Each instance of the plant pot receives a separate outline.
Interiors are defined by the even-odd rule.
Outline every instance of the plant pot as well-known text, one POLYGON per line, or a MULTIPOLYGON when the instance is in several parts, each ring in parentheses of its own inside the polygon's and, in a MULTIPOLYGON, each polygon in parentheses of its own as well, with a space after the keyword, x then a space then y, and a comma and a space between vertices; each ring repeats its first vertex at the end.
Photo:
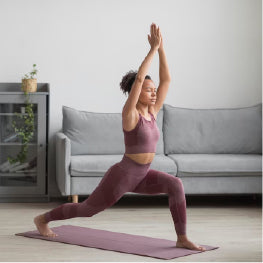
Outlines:
POLYGON ((22 79, 22 91, 27 92, 36 92, 37 90, 37 79, 22 79))

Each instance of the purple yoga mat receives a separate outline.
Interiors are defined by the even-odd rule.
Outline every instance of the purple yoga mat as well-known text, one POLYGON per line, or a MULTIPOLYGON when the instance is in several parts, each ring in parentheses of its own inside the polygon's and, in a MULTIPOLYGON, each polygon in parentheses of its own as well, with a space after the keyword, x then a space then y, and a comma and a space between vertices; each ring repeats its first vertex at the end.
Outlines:
POLYGON ((145 236, 135 235, 124 233, 115 232, 70 225, 62 225, 62 226, 50 228, 59 236, 55 237, 45 237, 39 234, 38 230, 19 233, 15 234, 15 235, 47 240, 47 241, 60 242, 64 243, 97 248, 139 255, 152 257, 162 259, 171 259, 197 253, 203 253, 207 251, 220 248, 206 245, 202 245, 207 249, 204 252, 200 251, 183 248, 175 248, 176 241, 145 236))

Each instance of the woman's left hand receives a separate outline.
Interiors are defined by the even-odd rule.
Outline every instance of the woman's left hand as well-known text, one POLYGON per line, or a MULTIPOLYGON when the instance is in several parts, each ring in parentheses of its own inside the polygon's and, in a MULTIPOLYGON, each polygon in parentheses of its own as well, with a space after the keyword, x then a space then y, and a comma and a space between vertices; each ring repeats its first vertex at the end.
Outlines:
POLYGON ((158 27, 157 32, 159 35, 161 39, 160 45, 158 49, 159 50, 163 49, 163 40, 162 35, 160 29, 160 27, 158 27))

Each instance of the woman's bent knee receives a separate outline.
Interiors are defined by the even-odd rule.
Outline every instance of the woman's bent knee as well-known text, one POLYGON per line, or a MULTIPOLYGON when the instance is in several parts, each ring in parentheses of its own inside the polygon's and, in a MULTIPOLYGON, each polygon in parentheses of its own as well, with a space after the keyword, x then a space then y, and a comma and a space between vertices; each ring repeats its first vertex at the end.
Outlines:
POLYGON ((180 193, 184 194, 184 190, 183 183, 181 179, 177 177, 173 177, 173 179, 171 179, 169 190, 171 191, 169 192, 173 194, 176 193, 180 193))

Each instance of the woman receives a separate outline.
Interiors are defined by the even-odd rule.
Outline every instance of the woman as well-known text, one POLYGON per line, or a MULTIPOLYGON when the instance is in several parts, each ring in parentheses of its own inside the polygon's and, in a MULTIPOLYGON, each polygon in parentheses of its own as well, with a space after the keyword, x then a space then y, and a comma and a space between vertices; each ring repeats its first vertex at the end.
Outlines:
POLYGON ((125 143, 125 153, 120 162, 116 163, 109 168, 98 185, 86 200, 80 203, 67 203, 34 218, 34 222, 41 235, 53 237, 58 236, 48 226, 48 222, 56 220, 62 220, 77 217, 90 217, 102 211, 116 203, 126 192, 131 192, 145 194, 152 194, 167 193, 169 197, 169 207, 172 216, 177 237, 176 247, 184 247, 190 249, 203 251, 206 249, 195 244, 188 239, 186 235, 186 202, 183 185, 181 179, 161 171, 150 169, 150 165, 155 155, 156 145, 160 135, 156 122, 157 114, 162 106, 169 88, 170 80, 170 76, 163 45, 162 35, 159 28, 153 23, 150 30, 151 34, 147 36, 151 48, 137 72, 129 71, 122 79, 120 84, 121 89, 124 93, 128 92, 129 96, 122 110, 122 121, 125 143), (154 56, 157 50, 159 54, 160 66, 160 82, 157 93, 154 84, 147 72, 154 56))

